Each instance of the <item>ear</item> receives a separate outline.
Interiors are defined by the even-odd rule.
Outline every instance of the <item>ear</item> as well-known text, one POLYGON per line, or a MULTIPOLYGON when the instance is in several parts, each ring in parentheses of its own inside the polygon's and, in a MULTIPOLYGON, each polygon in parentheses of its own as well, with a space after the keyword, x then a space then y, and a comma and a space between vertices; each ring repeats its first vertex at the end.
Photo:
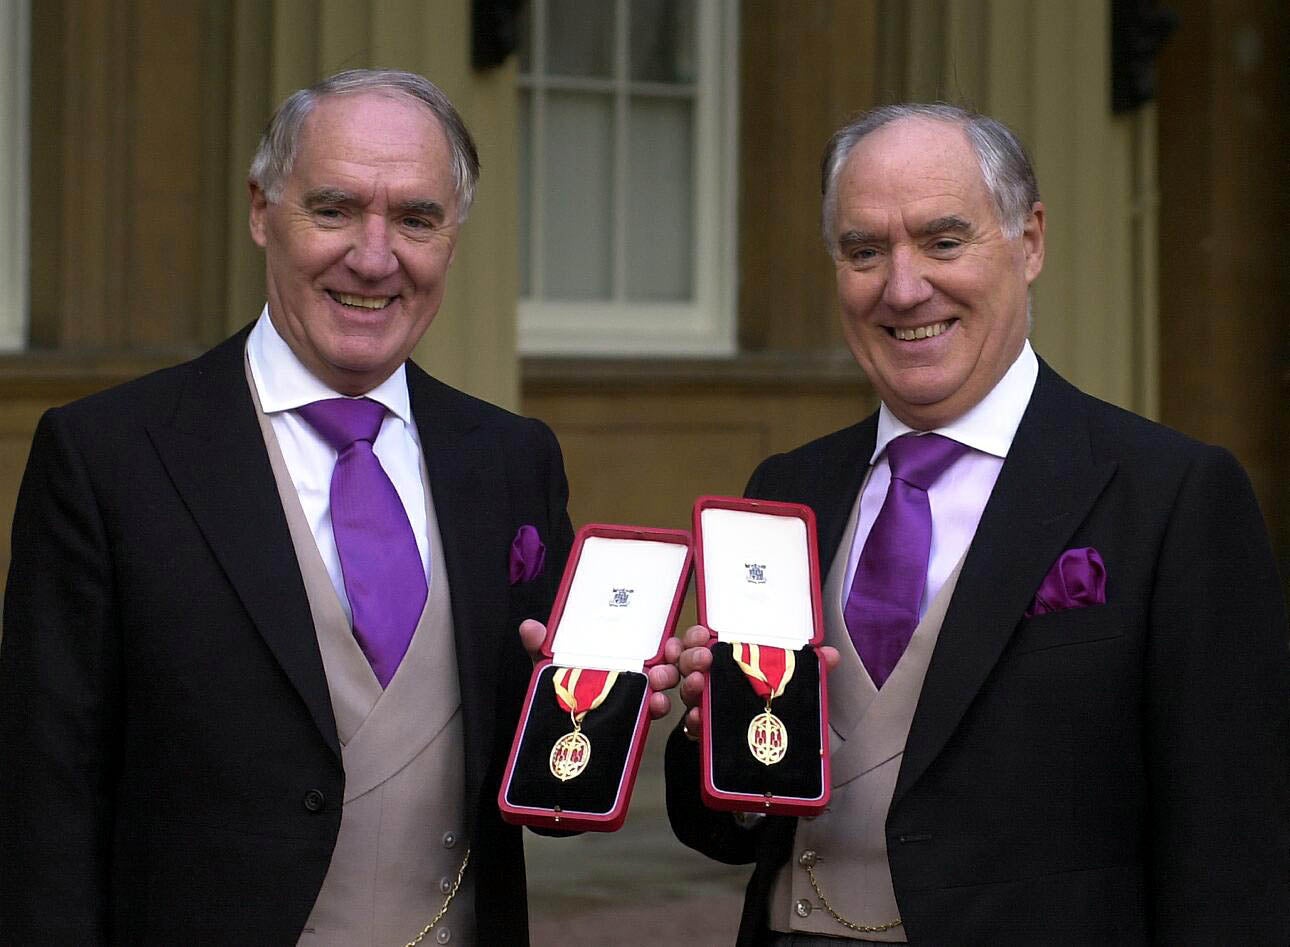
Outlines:
POLYGON ((445 265, 445 270, 451 268, 454 261, 458 247, 462 227, 461 223, 454 223, 450 227, 446 227, 444 231, 444 237, 448 241, 449 247, 447 263, 445 265))
POLYGON ((1036 201, 1023 227, 1021 238, 1025 262, 1026 281, 1028 285, 1041 273, 1045 257, 1045 229, 1046 221, 1044 204, 1036 201))
POLYGON ((250 232, 253 240, 259 247, 264 248, 267 243, 267 221, 268 201, 267 196, 263 190, 256 182, 248 180, 248 187, 250 199, 249 222, 250 232))

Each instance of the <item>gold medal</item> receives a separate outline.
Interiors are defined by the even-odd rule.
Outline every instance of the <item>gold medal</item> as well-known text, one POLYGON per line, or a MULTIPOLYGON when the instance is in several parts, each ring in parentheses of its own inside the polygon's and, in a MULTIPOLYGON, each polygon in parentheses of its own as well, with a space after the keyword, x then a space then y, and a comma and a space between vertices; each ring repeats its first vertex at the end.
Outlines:
POLYGON ((576 777, 584 771, 590 759, 591 747, 589 739, 581 731, 579 727, 563 736, 554 745, 550 755, 549 764, 552 774, 563 782, 576 777))
POLYGON ((765 700, 765 710, 750 722, 747 733, 747 743, 752 756, 763 764, 769 766, 779 763, 785 756, 788 744, 788 732, 782 721, 771 712, 772 700, 783 693, 795 670, 795 653, 789 650, 770 646, 732 643, 732 656, 747 678, 757 694, 765 700))
POLYGON ((551 774, 562 781, 577 778, 587 767, 592 752, 589 738, 581 730, 581 724, 587 713, 601 705, 615 683, 618 672, 575 668, 558 668, 553 675, 553 684, 557 701, 562 709, 570 713, 574 729, 557 740, 550 753, 549 766, 551 774))
POLYGON ((752 755, 760 762, 768 766, 780 762, 786 753, 788 737, 785 727, 778 717, 767 710, 753 718, 747 730, 747 742, 752 755))

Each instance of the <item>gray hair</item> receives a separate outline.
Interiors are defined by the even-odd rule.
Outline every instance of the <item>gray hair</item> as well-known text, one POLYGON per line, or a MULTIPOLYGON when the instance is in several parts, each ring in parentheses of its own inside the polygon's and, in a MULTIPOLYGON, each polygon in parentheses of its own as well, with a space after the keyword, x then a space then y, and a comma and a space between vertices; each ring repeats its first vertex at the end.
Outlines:
POLYGON ((995 203, 1004 235, 1009 238, 1019 237, 1035 202, 1039 200, 1038 186, 1030 158, 1017 136, 1006 126, 995 119, 949 104, 906 103, 883 106, 861 113, 835 133, 826 147, 822 162, 822 227, 825 243, 831 255, 835 253, 833 228, 837 207, 837 180, 853 149, 863 138, 885 125, 902 119, 919 118, 955 125, 962 128, 977 157, 985 184, 995 203))
POLYGON ((326 97, 373 91, 405 96, 425 105, 439 121, 450 145, 455 183, 458 223, 465 222, 473 200, 480 167, 476 146, 462 118, 442 90, 423 76, 410 72, 395 70, 354 69, 338 73, 310 87, 296 91, 279 106, 264 130, 249 170, 249 178, 262 189, 270 203, 279 200, 294 163, 304 122, 320 100, 326 97))

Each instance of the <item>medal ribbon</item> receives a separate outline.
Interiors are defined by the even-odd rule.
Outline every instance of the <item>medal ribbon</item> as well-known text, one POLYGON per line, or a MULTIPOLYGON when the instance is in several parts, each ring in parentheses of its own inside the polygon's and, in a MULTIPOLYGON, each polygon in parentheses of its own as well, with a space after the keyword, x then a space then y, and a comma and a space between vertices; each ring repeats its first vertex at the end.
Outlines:
POLYGON ((580 725, 586 714, 601 705, 614 685, 619 672, 602 670, 575 668, 557 668, 553 676, 553 682, 557 700, 562 709, 570 713, 576 726, 580 725))
POLYGON ((732 643, 732 654, 735 661, 748 679, 755 692, 766 701, 768 707, 773 699, 781 695, 795 672, 795 655, 793 651, 778 647, 736 643, 732 643))

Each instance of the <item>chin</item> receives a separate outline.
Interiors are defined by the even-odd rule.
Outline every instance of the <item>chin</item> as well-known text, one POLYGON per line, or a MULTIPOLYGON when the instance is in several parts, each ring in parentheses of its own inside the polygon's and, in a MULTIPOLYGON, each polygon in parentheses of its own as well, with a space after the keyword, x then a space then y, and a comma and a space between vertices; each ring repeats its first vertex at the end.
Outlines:
POLYGON ((918 379, 902 378, 902 384, 891 388, 891 396, 914 410, 933 411, 940 405, 951 399, 962 386, 951 379, 946 379, 938 372, 931 370, 935 377, 918 379))
POLYGON ((880 395, 884 403, 903 421, 919 429, 927 429, 943 425, 955 419, 955 389, 921 389, 912 391, 908 389, 898 394, 894 393, 889 397, 880 395))

